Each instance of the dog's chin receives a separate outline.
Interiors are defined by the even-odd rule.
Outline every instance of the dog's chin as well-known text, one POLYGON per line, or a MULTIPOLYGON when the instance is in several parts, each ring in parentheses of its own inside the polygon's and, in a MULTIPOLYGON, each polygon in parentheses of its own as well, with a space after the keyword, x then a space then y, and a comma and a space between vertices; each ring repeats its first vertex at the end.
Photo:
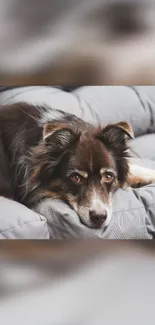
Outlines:
POLYGON ((70 207, 76 212, 78 216, 81 223, 88 228, 95 229, 103 229, 103 230, 107 228, 111 220, 112 214, 112 209, 110 206, 107 211, 108 213, 108 215, 106 221, 100 225, 98 225, 92 222, 91 221, 89 217, 90 216, 86 216, 87 214, 86 212, 85 214, 83 210, 81 214, 76 203, 70 202, 69 203, 70 207))
POLYGON ((102 224, 101 225, 97 225, 93 223, 88 219, 84 218, 79 215, 78 214, 81 223, 88 228, 95 229, 103 229, 103 230, 107 228, 110 222, 111 218, 111 216, 108 217, 106 221, 102 224))
POLYGON ((109 205, 106 210, 107 210, 107 218, 103 223, 99 225, 95 223, 94 223, 90 220, 89 215, 86 211, 84 214, 84 211, 76 211, 79 217, 81 223, 87 227, 93 229, 100 229, 104 230, 109 226, 112 216, 112 207, 113 206, 109 205), (80 213, 81 212, 83 213, 80 213))
POLYGON ((84 221, 80 218, 81 223, 88 228, 95 229, 106 229, 107 227, 107 225, 105 223, 100 226, 98 226, 92 223, 84 221))

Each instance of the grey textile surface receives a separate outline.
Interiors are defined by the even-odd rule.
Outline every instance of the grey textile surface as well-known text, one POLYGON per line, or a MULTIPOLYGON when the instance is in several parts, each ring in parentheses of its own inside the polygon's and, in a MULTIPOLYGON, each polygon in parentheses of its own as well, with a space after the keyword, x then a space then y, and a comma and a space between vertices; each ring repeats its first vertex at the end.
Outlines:
POLYGON ((154 279, 155 269, 155 258, 153 242, 145 243, 141 241, 133 241, 135 242, 123 241, 112 242, 105 241, 100 243, 96 240, 90 241, 85 241, 79 240, 60 245, 60 252, 54 250, 54 244, 50 245, 51 249, 51 254, 47 254, 45 244, 44 257, 43 259, 43 252, 38 259, 35 255, 31 264, 26 256, 23 264, 20 259, 13 263, 10 259, 1 260, 1 281, 2 287, 0 305, 0 314, 1 324, 7 325, 11 323, 18 325, 25 325, 103 325, 113 325, 117 324, 122 325, 147 325, 154 325, 154 299, 155 283, 154 279), (68 247, 67 253, 62 249, 62 245, 68 247))
POLYGON ((34 239, 49 239, 49 233, 47 224, 46 219, 42 216, 30 210, 24 206, 16 202, 0 197, 0 239, 15 239, 19 238, 34 239))
MULTIPOLYGON (((48 210, 48 219, 47 223, 40 215, 14 202, 14 207, 11 202, 2 198, 0 202, 0 230, 1 238, 46 238, 44 239, 53 238, 109 238, 144 239, 153 238, 155 235, 155 186, 151 185, 136 190, 130 189, 117 191, 113 199, 113 216, 112 221, 106 231, 101 230, 95 231, 83 226, 80 222, 77 215, 66 205, 62 202, 54 201, 47 201, 47 204, 42 204, 38 209, 43 216, 48 210)), ((0 94, 0 103, 5 104, 20 101, 24 101, 35 104, 43 104, 75 114, 80 117, 95 124, 99 123, 103 124, 125 120, 132 124, 136 138, 131 143, 131 147, 142 157, 153 160, 152 161, 139 159, 137 163, 155 168, 155 129, 155 87, 130 87, 118 86, 114 87, 98 86, 87 86, 74 90, 71 94, 52 87, 27 87, 12 89, 0 94)))

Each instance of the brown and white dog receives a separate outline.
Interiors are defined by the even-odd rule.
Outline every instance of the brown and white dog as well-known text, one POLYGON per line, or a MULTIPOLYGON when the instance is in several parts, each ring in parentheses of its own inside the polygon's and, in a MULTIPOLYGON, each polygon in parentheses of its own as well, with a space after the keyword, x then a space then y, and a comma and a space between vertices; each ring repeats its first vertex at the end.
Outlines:
POLYGON ((133 137, 133 133, 131 128, 126 122, 122 122, 104 127, 95 127, 91 124, 87 123, 73 115, 46 107, 37 107, 22 103, 12 105, 0 107, 0 195, 7 197, 22 203, 31 208, 32 208, 47 198, 53 199, 58 198, 69 204, 77 213, 82 223, 89 227, 96 228, 105 227, 109 224, 112 213, 112 205, 111 200, 113 192, 119 187, 127 185, 135 187, 144 184, 155 182, 155 171, 128 164, 128 148, 127 139, 133 137))

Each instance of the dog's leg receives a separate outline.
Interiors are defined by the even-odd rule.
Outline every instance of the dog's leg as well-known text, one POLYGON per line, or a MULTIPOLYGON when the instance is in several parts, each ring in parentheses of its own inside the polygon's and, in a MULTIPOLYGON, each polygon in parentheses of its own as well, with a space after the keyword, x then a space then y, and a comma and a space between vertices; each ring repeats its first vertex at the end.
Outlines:
POLYGON ((143 167, 136 165, 133 164, 129 165, 129 172, 127 178, 127 185, 133 187, 138 187, 150 184, 155 183, 155 170, 143 167))

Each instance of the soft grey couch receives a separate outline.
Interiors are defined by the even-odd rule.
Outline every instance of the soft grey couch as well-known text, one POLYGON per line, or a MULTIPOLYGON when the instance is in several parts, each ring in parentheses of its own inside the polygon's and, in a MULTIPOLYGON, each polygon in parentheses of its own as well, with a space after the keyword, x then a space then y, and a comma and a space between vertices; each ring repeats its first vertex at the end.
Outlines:
MULTIPOLYGON (((150 239, 155 237, 155 185, 150 185, 139 189, 118 190, 113 198, 113 217, 111 223, 106 231, 90 229, 81 224, 78 217, 75 212, 62 202, 54 200, 50 201, 48 200, 37 208, 37 212, 31 211, 22 205, 0 197, 0 238, 46 239, 79 238, 142 239, 150 239), (47 219, 44 215, 48 215, 47 219)), ((24 101, 35 104, 43 104, 75 114, 80 117, 95 124, 99 122, 105 124, 125 120, 132 124, 135 135, 135 139, 131 141, 131 146, 141 158, 133 158, 138 164, 155 168, 155 87, 146 87, 142 86, 132 87, 116 86, 112 87, 100 86, 86 86, 67 92, 55 87, 23 87, 8 90, 0 93, 0 104, 13 103, 19 101, 24 101)))

